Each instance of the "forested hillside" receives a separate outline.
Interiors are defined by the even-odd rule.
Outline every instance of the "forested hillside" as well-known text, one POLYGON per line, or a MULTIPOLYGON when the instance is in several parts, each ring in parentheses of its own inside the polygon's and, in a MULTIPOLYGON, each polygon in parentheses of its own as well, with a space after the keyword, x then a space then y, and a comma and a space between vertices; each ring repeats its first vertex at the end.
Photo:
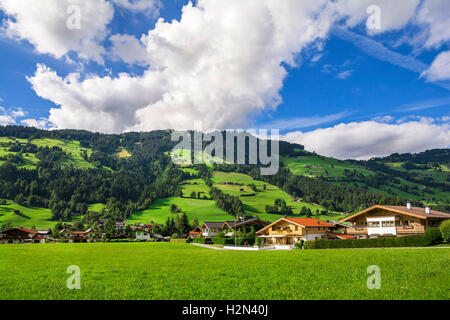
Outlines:
POLYGON ((80 221, 88 225, 101 220, 143 222, 157 221, 161 222, 177 212, 184 212, 192 219, 210 220, 231 218, 238 215, 252 215, 272 220, 282 215, 313 215, 324 217, 338 216, 345 212, 352 212, 377 203, 402 204, 407 200, 412 200, 418 205, 431 204, 448 211, 448 200, 450 196, 449 150, 435 150, 415 155, 393 155, 386 158, 367 161, 341 161, 305 151, 302 146, 284 142, 280 143, 282 166, 276 176, 261 176, 258 165, 224 165, 180 167, 173 163, 169 155, 176 143, 171 141, 171 131, 161 131, 108 135, 76 130, 41 130, 16 126, 0 126, 0 224, 8 223, 34 225, 49 223, 80 221))

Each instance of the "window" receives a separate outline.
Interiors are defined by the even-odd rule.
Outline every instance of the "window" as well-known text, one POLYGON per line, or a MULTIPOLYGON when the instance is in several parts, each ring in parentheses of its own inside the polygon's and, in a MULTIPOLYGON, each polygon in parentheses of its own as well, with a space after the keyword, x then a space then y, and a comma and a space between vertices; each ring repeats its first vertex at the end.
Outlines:
POLYGON ((298 226, 295 226, 295 231, 298 231, 298 226))
POLYGON ((382 227, 394 227, 394 221, 382 221, 382 227))
POLYGON ((380 227, 380 225, 379 221, 376 221, 372 222, 368 222, 368 226, 372 228, 376 228, 380 227))

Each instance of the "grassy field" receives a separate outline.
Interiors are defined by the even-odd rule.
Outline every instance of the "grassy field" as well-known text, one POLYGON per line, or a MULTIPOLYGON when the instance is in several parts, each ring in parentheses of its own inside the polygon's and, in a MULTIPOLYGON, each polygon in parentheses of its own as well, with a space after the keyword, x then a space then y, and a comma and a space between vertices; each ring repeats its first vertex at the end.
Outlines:
MULTIPOLYGON (((267 214, 265 210, 265 205, 274 205, 274 201, 277 199, 282 199, 286 201, 287 205, 293 209, 294 214, 298 214, 303 206, 304 207, 310 208, 314 216, 317 210, 321 211, 325 209, 321 206, 304 202, 294 202, 291 196, 277 187, 260 181, 254 180, 249 176, 244 174, 238 173, 218 172, 214 172, 213 182, 214 186, 220 189, 225 193, 239 196, 244 205, 244 208, 247 214, 257 215, 259 217, 264 220, 270 221, 274 221, 283 216, 281 215, 267 214), (257 192, 254 192, 248 185, 254 183, 257 188, 257 192), (227 184, 221 184, 227 182, 233 182, 233 185, 227 184), (264 185, 266 186, 266 190, 264 190, 264 185)), ((320 216, 321 219, 338 219, 342 216, 338 213, 332 216, 320 216)))
POLYGON ((0 299, 170 299, 193 300, 228 299, 274 299, 279 300, 302 299, 450 299, 449 257, 450 249, 434 249, 312 250, 249 252, 220 251, 201 248, 186 244, 120 243, 112 244, 0 245, 0 299), (69 276, 66 272, 69 265, 78 265, 81 270, 81 290, 67 290, 66 281, 69 276), (372 265, 378 265, 381 271, 381 290, 369 290, 366 285, 368 277, 367 268, 372 265))
MULTIPOLYGON (((58 161, 58 164, 83 169, 95 167, 83 158, 83 153, 85 150, 89 157, 93 151, 88 148, 82 148, 79 141, 66 141, 47 138, 43 139, 33 139, 30 143, 40 147, 60 147, 68 156, 66 159, 58 161)), ((22 167, 34 169, 36 163, 40 160, 33 153, 23 154, 23 156, 25 163, 22 167)), ((17 138, 13 139, 6 137, 0 137, 0 143, 16 141, 22 144, 28 143, 28 139, 21 139, 17 138)), ((6 147, 0 147, 0 156, 5 156, 9 154, 13 154, 15 152, 9 152, 6 147)))
POLYGON ((57 222, 50 221, 51 217, 51 212, 49 209, 34 207, 24 207, 16 204, 12 201, 7 200, 7 205, 0 205, 0 224, 11 222, 13 226, 18 227, 22 226, 30 228, 30 227, 34 226, 38 229, 46 229, 51 227, 57 222), (16 210, 22 211, 22 215, 18 215, 13 212, 16 210))
POLYGON ((346 169, 352 171, 356 170, 358 173, 362 173, 363 175, 368 176, 373 174, 371 171, 360 168, 358 166, 336 159, 310 154, 307 155, 293 158, 283 157, 280 159, 287 168, 293 173, 297 175, 303 175, 311 177, 317 177, 321 176, 330 177, 340 177, 344 176, 344 172, 346 169))
POLYGON ((153 221, 157 223, 165 223, 168 217, 174 217, 175 215, 171 213, 170 208, 171 204, 174 204, 181 208, 182 212, 187 214, 188 217, 191 223, 195 216, 198 218, 200 223, 207 221, 218 221, 233 220, 234 218, 226 213, 226 212, 218 208, 213 200, 202 200, 186 198, 170 197, 171 198, 158 199, 149 209, 133 214, 127 222, 131 224, 138 223, 149 223, 153 221))

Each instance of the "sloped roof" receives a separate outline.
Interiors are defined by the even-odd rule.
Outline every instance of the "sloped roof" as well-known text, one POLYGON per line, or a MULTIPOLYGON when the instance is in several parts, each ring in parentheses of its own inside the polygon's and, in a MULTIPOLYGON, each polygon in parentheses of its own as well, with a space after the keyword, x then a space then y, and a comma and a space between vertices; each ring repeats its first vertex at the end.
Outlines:
POLYGON ((335 225, 318 219, 312 218, 281 218, 271 224, 266 226, 262 229, 257 232, 257 234, 259 234, 263 232, 269 228, 270 227, 280 222, 281 221, 285 221, 293 223, 301 226, 306 228, 307 227, 334 227, 335 225))
POLYGON ((205 225, 209 228, 221 228, 223 224, 223 222, 204 222, 204 226, 205 225))
POLYGON ((375 205, 371 207, 343 219, 339 222, 345 222, 350 220, 358 216, 366 213, 371 211, 375 209, 382 209, 397 213, 416 217, 422 219, 433 218, 450 219, 450 214, 434 210, 430 210, 430 213, 426 213, 425 208, 417 207, 412 207, 409 209, 405 206, 380 205, 375 205))
POLYGON ((226 221, 222 224, 224 225, 226 224, 230 228, 235 228, 249 224, 260 224, 264 226, 271 224, 269 223, 261 220, 257 218, 252 218, 254 219, 250 219, 241 221, 226 221))
POLYGON ((286 218, 284 219, 306 227, 333 227, 336 225, 326 222, 322 221, 318 219, 312 218, 286 218))

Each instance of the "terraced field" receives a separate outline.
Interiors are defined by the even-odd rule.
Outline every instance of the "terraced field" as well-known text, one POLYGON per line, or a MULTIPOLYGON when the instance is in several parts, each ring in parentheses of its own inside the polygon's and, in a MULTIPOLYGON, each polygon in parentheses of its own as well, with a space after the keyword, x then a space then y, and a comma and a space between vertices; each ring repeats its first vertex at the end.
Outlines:
MULTIPOLYGON (((30 141, 30 143, 39 147, 60 147, 68 156, 66 159, 57 161, 58 164, 81 169, 94 168, 94 166, 83 158, 83 152, 86 152, 89 157, 93 151, 88 148, 82 148, 79 141, 66 141, 47 138, 43 139, 34 139, 30 141)), ((33 153, 27 153, 22 155, 26 163, 19 167, 34 169, 39 160, 33 153)), ((28 143, 28 139, 22 139, 16 138, 12 139, 7 137, 0 137, 0 143, 6 143, 15 141, 24 144, 28 143)), ((16 153, 8 151, 8 147, 4 147, 0 146, 0 158, 12 154, 16 153)), ((0 160, 0 165, 4 162, 0 160)))
MULTIPOLYGON (((267 204, 273 206, 276 199, 282 199, 286 201, 287 205, 293 209, 294 214, 298 214, 303 207, 311 209, 312 213, 315 214, 317 210, 321 211, 326 209, 320 206, 300 201, 294 202, 291 196, 277 187, 260 181, 254 180, 249 176, 241 173, 233 173, 221 172, 215 171, 213 178, 213 185, 221 190, 225 193, 239 196, 244 205, 244 209, 247 214, 257 215, 259 217, 264 220, 270 221, 274 221, 282 217, 281 215, 267 214, 265 208, 267 204), (256 185, 257 191, 255 192, 249 187, 250 183, 256 185)), ((342 216, 338 213, 334 213, 334 216, 320 216, 319 218, 324 220, 329 219, 337 220, 342 216)))
POLYGON ((197 217, 200 223, 207 221, 219 221, 232 220, 235 218, 229 215, 224 211, 218 208, 213 200, 203 200, 187 198, 171 197, 170 198, 160 199, 156 200, 154 204, 149 209, 133 214, 131 218, 128 220, 129 224, 140 223, 149 223, 152 221, 163 224, 170 217, 174 217, 175 215, 171 213, 170 208, 171 204, 175 204, 181 209, 183 213, 186 213, 190 221, 197 217))

